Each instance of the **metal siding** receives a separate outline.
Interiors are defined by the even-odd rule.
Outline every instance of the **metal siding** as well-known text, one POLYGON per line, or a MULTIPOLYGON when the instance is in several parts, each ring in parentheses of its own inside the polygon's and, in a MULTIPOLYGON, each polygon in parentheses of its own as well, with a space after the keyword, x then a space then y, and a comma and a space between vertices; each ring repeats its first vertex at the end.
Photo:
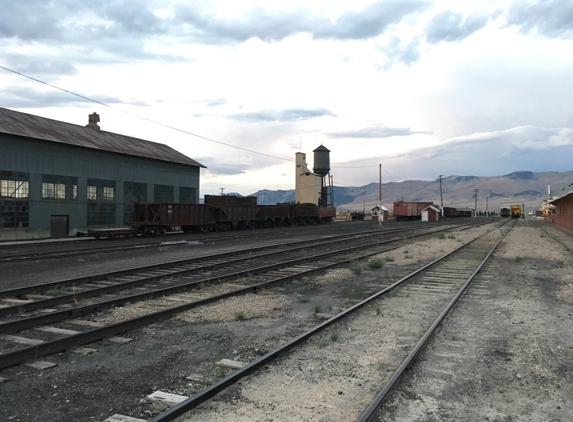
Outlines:
POLYGON ((87 228, 87 178, 115 180, 116 225, 122 225, 124 211, 122 190, 124 181, 145 183, 148 187, 148 200, 153 197, 153 183, 175 186, 195 187, 196 195, 195 201, 198 203, 200 168, 176 164, 100 151, 21 138, 8 135, 0 134, 0 170, 25 172, 30 174, 30 188, 29 195, 30 203, 29 228, 16 230, 4 229, 0 232, 0 239, 10 239, 41 238, 50 236, 50 214, 69 214, 70 234, 74 235, 79 231, 85 232, 87 228), (44 200, 41 195, 42 174, 49 174, 78 177, 78 200, 68 202, 44 200))

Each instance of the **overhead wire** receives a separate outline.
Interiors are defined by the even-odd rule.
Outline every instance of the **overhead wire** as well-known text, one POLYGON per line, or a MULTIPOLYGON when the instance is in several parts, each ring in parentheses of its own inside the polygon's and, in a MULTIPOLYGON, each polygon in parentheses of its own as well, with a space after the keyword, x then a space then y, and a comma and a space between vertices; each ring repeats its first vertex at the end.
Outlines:
MULTIPOLYGON (((4 70, 15 74, 33 81, 50 87, 85 100, 120 112, 148 122, 176 131, 208 141, 243 151, 289 162, 294 162, 295 160, 284 158, 241 147, 217 140, 166 124, 119 108, 112 106, 108 104, 69 90, 41 80, 1 65, 0 68, 4 70)), ((333 166, 333 168, 340 169, 368 168, 377 167, 378 163, 374 165, 362 166, 333 166)), ((384 169, 387 174, 396 182, 396 180, 384 169)))
POLYGON ((69 94, 114 110, 118 111, 163 127, 196 137, 205 140, 240 150, 268 157, 286 161, 294 162, 294 160, 263 153, 245 148, 219 141, 197 134, 163 123, 121 109, 102 102, 68 90, 27 75, 0 65, 0 68, 42 84, 69 94))

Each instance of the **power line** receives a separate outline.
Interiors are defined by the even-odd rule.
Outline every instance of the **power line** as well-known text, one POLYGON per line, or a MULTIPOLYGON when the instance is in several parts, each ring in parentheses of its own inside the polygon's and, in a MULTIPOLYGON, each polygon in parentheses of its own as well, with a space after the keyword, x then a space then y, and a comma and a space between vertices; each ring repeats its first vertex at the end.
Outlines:
MULTIPOLYGON (((132 113, 91 98, 41 80, 14 70, 8 68, 4 66, 0 65, 0 68, 20 76, 61 91, 85 100, 120 112, 148 122, 176 131, 208 141, 233 148, 243 151, 289 162, 293 162, 296 160, 288 159, 268 154, 233 145, 194 133, 151 119, 132 113)), ((366 168, 379 166, 376 163, 375 165, 365 166, 333 166, 333 168, 340 169, 366 168)), ((396 183, 396 180, 384 169, 384 170, 396 183)))
POLYGON ((169 125, 129 112, 99 101, 54 85, 0 65, 0 68, 31 80, 80 98, 100 105, 132 116, 158 125, 170 129, 205 140, 240 150, 268 157, 286 161, 294 162, 294 160, 283 158, 240 147, 220 141, 219 141, 200 135, 169 125))

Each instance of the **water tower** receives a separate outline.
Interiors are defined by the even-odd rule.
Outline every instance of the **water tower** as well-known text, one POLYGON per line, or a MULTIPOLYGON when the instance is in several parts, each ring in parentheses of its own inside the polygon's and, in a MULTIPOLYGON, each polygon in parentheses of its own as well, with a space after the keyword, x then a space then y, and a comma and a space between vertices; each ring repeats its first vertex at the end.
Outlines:
POLYGON ((320 206, 324 206, 333 205, 333 195, 332 197, 333 190, 331 176, 329 176, 330 166, 330 159, 329 155, 330 151, 322 145, 313 151, 314 153, 314 166, 313 171, 322 177, 322 185, 319 203, 320 206), (328 200, 330 195, 330 201, 328 200))

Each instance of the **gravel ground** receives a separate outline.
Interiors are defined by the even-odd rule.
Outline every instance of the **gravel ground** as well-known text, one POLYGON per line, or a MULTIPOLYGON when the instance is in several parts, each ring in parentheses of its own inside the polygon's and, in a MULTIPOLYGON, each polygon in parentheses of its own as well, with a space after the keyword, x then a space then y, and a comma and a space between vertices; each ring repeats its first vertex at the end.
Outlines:
MULTIPOLYGON (((355 264, 260 294, 231 299, 204 309, 186 312, 173 319, 122 335, 134 339, 131 343, 119 345, 104 341, 89 345, 99 351, 86 357, 67 352, 43 359, 58 363, 57 367, 39 372, 23 365, 0 371, 0 376, 9 379, 0 384, 0 420, 39 421, 101 421, 115 413, 147 418, 165 408, 145 400, 155 389, 190 396, 206 385, 185 379, 191 374, 201 374, 214 381, 229 371, 214 366, 214 362, 224 358, 248 362, 352 304, 375 289, 409 271, 415 266, 460 245, 458 241, 484 230, 475 229, 453 234, 454 238, 436 239, 392 251, 383 269, 370 271, 363 263, 361 275, 357 275, 355 264), (242 312, 245 318, 237 319, 236 312, 242 312)), ((477 407, 466 407, 474 419, 461 418, 457 412, 449 419, 440 412, 439 395, 421 403, 436 402, 436 408, 403 411, 402 396, 408 406, 425 396, 409 387, 389 403, 387 420, 495 420, 570 420, 571 374, 572 336, 571 321, 571 257, 526 221, 521 221, 496 258, 503 277, 496 277, 495 290, 485 296, 478 319, 484 328, 495 327, 499 343, 488 342, 485 333, 450 327, 460 311, 471 312, 460 305, 441 332, 457 347, 462 342, 460 356, 469 346, 464 343, 480 338, 489 349, 472 346, 472 354, 490 370, 466 384, 469 397, 477 391, 476 381, 487 384, 491 403, 503 402, 514 407, 517 414, 497 409, 488 413, 477 407), (548 411, 530 419, 519 416, 528 393, 535 398, 534 405, 548 411), (503 368, 517 361, 520 354, 529 356, 510 377, 501 376, 503 368), (504 305, 493 305, 496 300, 505 301, 504 305)), ((365 407, 396 360, 391 351, 409 346, 413 335, 401 335, 375 353, 364 356, 360 343, 371 339, 359 340, 368 321, 383 321, 389 314, 406 324, 408 319, 398 305, 396 311, 384 310, 382 317, 373 307, 363 321, 356 319, 337 329, 339 337, 336 342, 331 340, 332 331, 314 342, 292 352, 282 361, 247 380, 189 415, 192 420, 266 420, 288 420, 289 409, 299 409, 292 420, 349 420, 365 407), (329 367, 305 366, 319 354, 324 354, 325 362, 336 362, 338 347, 354 341, 357 347, 354 358, 329 367), (312 389, 294 388, 293 380, 300 378, 312 389), (341 372, 343 368, 356 376, 349 381, 341 372), (369 376, 373 366, 380 375, 379 380, 369 376), (253 403, 265 404, 257 409, 253 403)), ((457 404, 461 412, 469 401, 460 389, 458 398, 445 402, 457 404)), ((453 374, 479 370, 477 366, 466 368, 464 362, 453 374)), ((376 339, 382 344, 387 332, 380 332, 376 339)), ((426 361, 422 359, 412 374, 426 361)))

